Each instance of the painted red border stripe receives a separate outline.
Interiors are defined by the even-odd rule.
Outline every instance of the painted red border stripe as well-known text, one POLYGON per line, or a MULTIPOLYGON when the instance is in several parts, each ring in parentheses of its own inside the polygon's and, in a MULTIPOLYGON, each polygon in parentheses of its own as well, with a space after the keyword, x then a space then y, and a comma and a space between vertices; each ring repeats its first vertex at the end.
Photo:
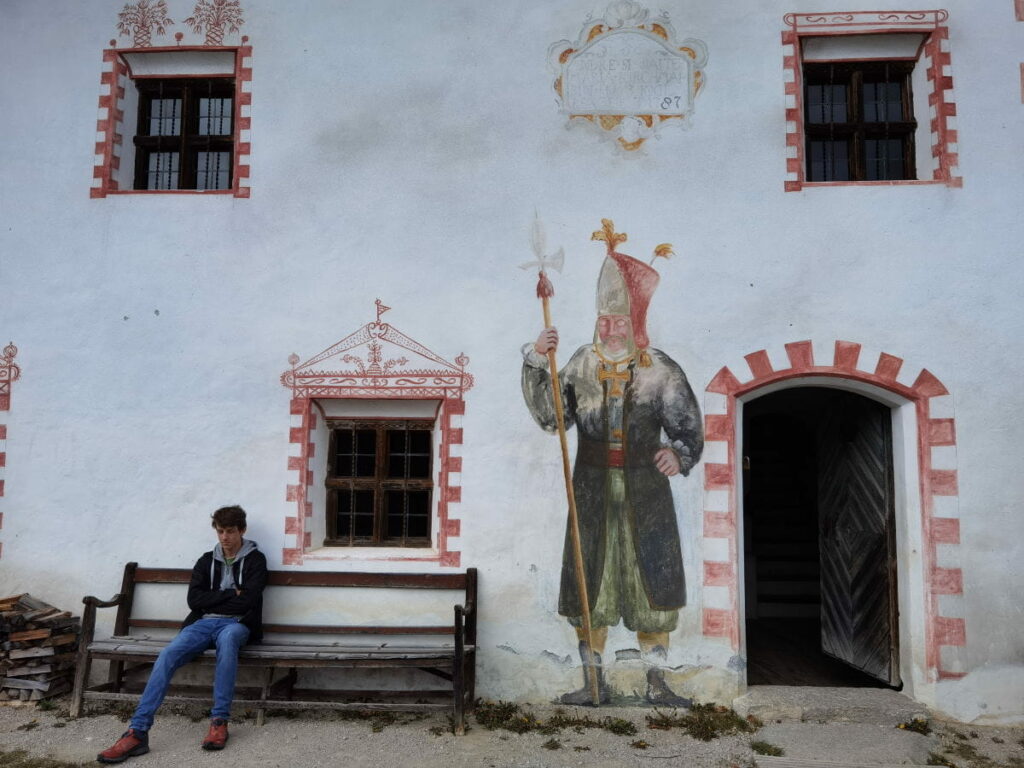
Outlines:
POLYGON ((849 371, 856 370, 861 349, 861 344, 857 343, 836 340, 835 344, 834 357, 834 366, 840 370, 849 371))
POLYGON ((936 645, 940 646, 944 645, 949 646, 966 646, 966 631, 964 618, 957 618, 937 617, 935 620, 935 629, 936 645))
POLYGON ((765 378, 772 375, 774 371, 766 350, 760 350, 744 356, 755 379, 765 378))
POLYGON ((937 567, 932 570, 931 582, 932 588, 934 594, 945 594, 949 595, 962 594, 963 588, 962 570, 957 568, 939 568, 937 567))
POLYGON ((737 391, 741 386, 741 384, 728 367, 723 367, 715 376, 708 385, 707 390, 717 394, 729 395, 737 391))
POLYGON ((704 571, 703 580, 703 584, 707 586, 729 586, 735 583, 735 575, 732 562, 704 561, 703 565, 704 571))
MULTIPOLYGON (((795 370, 806 370, 813 367, 813 350, 811 341, 803 341, 784 344, 792 368, 795 370)), ((796 161, 796 165, 799 166, 799 158, 789 158, 796 161)))
POLYGON ((928 440, 931 445, 936 446, 944 446, 955 445, 956 441, 955 427, 955 423, 953 419, 950 418, 946 419, 930 419, 928 425, 928 440))
POLYGON ((960 544, 960 529, 959 520, 955 518, 933 518, 931 530, 932 534, 931 538, 934 543, 951 544, 960 544))
POLYGON ((732 536, 735 531, 735 527, 732 515, 727 512, 709 511, 705 509, 703 524, 703 538, 727 538, 732 536))
POLYGON ((706 490, 728 488, 732 487, 733 481, 733 476, 732 467, 727 464, 708 463, 704 464, 705 474, 704 486, 706 490))
POLYGON ((705 416, 705 440, 731 440, 733 436, 733 429, 732 420, 728 415, 722 414, 711 414, 705 416))
POLYGON ((954 496, 958 495, 958 479, 956 470, 932 470, 930 473, 931 492, 935 495, 942 496, 954 496))

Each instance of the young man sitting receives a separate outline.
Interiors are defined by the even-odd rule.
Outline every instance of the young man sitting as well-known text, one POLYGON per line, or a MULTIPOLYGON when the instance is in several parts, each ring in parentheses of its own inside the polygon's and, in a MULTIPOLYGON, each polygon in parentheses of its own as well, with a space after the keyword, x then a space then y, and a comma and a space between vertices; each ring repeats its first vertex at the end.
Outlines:
POLYGON ((222 750, 228 738, 227 724, 234 692, 239 650, 245 643, 259 640, 262 635, 262 594, 267 578, 266 558, 257 548, 256 542, 242 538, 246 528, 246 513, 239 505, 219 508, 212 516, 212 526, 216 529, 218 544, 199 558, 192 571, 187 597, 190 612, 179 633, 160 654, 154 665, 129 728, 114 745, 97 756, 99 763, 119 763, 149 751, 148 733, 176 670, 210 648, 217 648, 214 680, 214 700, 209 731, 202 744, 204 750, 222 750))

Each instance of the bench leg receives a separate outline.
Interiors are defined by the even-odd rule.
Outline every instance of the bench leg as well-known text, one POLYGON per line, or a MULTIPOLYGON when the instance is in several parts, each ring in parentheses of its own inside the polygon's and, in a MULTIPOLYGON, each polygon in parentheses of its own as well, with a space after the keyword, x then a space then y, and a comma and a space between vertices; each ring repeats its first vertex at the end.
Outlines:
POLYGON ((91 665, 91 657, 83 643, 80 647, 76 664, 73 693, 70 705, 69 717, 73 719, 78 718, 81 713, 83 701, 84 691, 88 683, 89 674, 91 665))
POLYGON ((108 680, 112 685, 114 692, 121 692, 124 678, 124 662, 120 661, 111 661, 109 669, 108 680))
MULTIPOLYGON (((260 699, 261 703, 266 703, 273 678, 274 667, 268 667, 265 672, 260 699)), ((257 716, 256 723, 258 727, 262 727, 265 723, 266 709, 262 705, 257 711, 257 716)))
POLYGON ((453 715, 454 719, 453 725, 455 734, 460 736, 465 734, 465 684, 464 671, 462 663, 457 663, 453 669, 453 687, 454 709, 453 715))

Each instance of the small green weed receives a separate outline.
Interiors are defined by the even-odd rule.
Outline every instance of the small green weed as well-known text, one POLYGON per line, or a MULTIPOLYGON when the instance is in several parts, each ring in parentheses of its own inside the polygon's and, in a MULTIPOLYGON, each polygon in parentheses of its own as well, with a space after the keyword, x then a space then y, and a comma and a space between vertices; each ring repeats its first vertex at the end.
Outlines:
POLYGON ((26 723, 17 726, 16 730, 30 731, 38 727, 40 723, 35 719, 34 719, 26 723))
POLYGON ((934 766, 944 766, 947 768, 957 768, 957 766, 946 758, 934 752, 929 752, 927 765, 934 766))
POLYGON ((549 750, 556 750, 561 749, 563 745, 560 741, 554 738, 552 738, 542 744, 542 747, 549 750))
POLYGON ((24 750, 7 751, 0 749, 0 764, 6 768, 79 768, 84 764, 67 762, 49 758, 34 757, 24 750))
POLYGON ((647 742, 643 740, 636 740, 631 742, 630 746, 636 749, 640 750, 644 750, 648 749, 651 745, 647 742))
POLYGON ((755 718, 743 719, 730 708, 713 704, 695 704, 688 713, 680 715, 674 713, 670 714, 655 709, 655 714, 646 716, 649 729, 661 730, 682 729, 694 738, 703 741, 709 741, 721 736, 739 733, 752 733, 759 729, 763 723, 755 718))
POLYGON ((584 752, 591 751, 591 747, 583 745, 573 747, 574 751, 579 752, 584 752))
POLYGON ((556 710, 550 718, 543 720, 512 702, 491 702, 481 701, 477 703, 474 715, 478 723, 489 730, 503 729, 516 733, 538 732, 543 735, 556 735, 567 729, 571 729, 577 733, 582 733, 587 729, 602 729, 616 735, 631 736, 637 733, 637 726, 626 719, 609 717, 598 719, 567 714, 563 709, 556 710))
POLYGON ((757 754, 767 756, 784 756, 785 752, 783 748, 762 740, 752 741, 750 745, 752 750, 757 754))
POLYGON ((43 699, 38 701, 36 705, 37 710, 42 711, 51 711, 57 709, 57 705, 55 703, 52 699, 43 699))

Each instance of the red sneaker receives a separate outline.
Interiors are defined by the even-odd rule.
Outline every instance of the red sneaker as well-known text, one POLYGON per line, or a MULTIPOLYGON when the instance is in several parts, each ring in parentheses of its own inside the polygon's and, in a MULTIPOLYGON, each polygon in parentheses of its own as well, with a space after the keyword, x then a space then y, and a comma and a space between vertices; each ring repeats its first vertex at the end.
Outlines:
POLYGON ((202 749, 210 751, 223 750, 229 737, 227 725, 227 721, 223 719, 218 718, 211 721, 209 731, 206 737, 202 743, 202 749))
POLYGON ((130 757, 142 755, 149 752, 148 732, 137 732, 133 729, 128 729, 113 746, 97 754, 97 762, 111 764, 124 762, 130 757))

